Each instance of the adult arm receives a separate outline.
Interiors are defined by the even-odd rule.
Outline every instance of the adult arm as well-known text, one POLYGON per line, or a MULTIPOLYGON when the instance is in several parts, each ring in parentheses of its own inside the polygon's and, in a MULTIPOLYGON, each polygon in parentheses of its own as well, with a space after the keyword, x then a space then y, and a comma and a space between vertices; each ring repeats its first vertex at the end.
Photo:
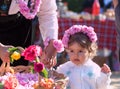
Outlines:
MULTIPOLYGON (((41 0, 42 2, 40 8, 40 10, 38 14, 39 25, 40 31, 44 42, 46 38, 49 37, 51 39, 49 43, 49 44, 44 51, 44 55, 45 54, 43 58, 41 59, 52 59, 50 58, 54 59, 54 56, 55 58, 57 52, 56 51, 56 50, 53 45, 53 40, 58 39, 58 26, 57 13, 57 9, 56 0, 41 0)), ((52 66, 53 66, 55 62, 52 62, 56 60, 50 61, 52 60, 46 61, 45 60, 43 61, 45 65, 46 64, 48 63, 52 66)))
POLYGON ((113 0, 113 5, 115 9, 118 4, 118 0, 113 0))

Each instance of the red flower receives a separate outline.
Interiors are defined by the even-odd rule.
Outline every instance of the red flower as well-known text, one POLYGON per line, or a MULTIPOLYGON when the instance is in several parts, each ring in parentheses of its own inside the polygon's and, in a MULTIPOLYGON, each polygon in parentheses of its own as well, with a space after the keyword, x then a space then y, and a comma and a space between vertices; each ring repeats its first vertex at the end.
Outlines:
POLYGON ((16 77, 11 75, 11 76, 8 77, 4 82, 4 89, 16 89, 16 88, 19 84, 17 79, 16 78, 16 77))
POLYGON ((34 70, 37 72, 41 72, 44 68, 44 64, 40 62, 38 63, 34 63, 34 70))
POLYGON ((32 61, 36 59, 36 57, 40 56, 42 53, 42 48, 40 46, 36 45, 32 45, 30 46, 24 50, 24 53, 23 51, 22 56, 24 56, 26 60, 28 60, 32 62, 32 61))

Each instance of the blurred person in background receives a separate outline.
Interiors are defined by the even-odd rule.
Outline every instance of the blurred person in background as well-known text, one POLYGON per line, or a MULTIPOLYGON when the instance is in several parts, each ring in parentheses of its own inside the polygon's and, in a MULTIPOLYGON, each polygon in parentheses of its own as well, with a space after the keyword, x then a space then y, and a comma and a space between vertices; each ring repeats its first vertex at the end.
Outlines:
MULTIPOLYGON (((25 0, 1 0, 0 3, 0 58, 2 59, 0 62, 1 65, 2 61, 7 62, 11 61, 10 60, 8 50, 8 48, 12 47, 12 46, 20 46, 24 48, 30 46, 31 44, 31 38, 32 30, 36 30, 34 29, 32 29, 32 24, 34 20, 34 17, 37 15, 39 23, 39 28, 44 42, 48 36, 50 40, 49 44, 44 51, 46 55, 44 59, 50 59, 42 61, 45 62, 46 66, 47 64, 49 65, 51 61, 49 60, 54 57, 55 57, 56 53, 57 53, 55 47, 53 47, 53 40, 56 39, 54 40, 58 39, 58 27, 57 14, 56 10, 57 10, 56 0, 35 0, 35 2, 34 2, 31 0, 30 0, 27 2, 27 0, 23 1, 25 0), (27 6, 26 2, 27 3, 29 4, 27 6), (11 46, 9 45, 13 45, 11 46)), ((22 59, 19 60, 14 62, 15 63, 11 64, 12 66, 23 65, 28 65, 28 61, 27 61, 22 58, 22 59)), ((52 62, 50 66, 54 66, 52 62)))
POLYGON ((115 21, 116 25, 117 39, 117 57, 119 60, 120 63, 120 0, 113 0, 114 9, 115 13, 115 21))
MULTIPOLYGON (((92 7, 94 0, 73 0, 75 1, 71 0, 60 0, 63 2, 67 2, 68 4, 68 9, 74 12, 81 13, 79 12, 85 11, 89 13, 92 13, 92 7)), ((112 7, 112 0, 98 0, 100 4, 101 10, 101 12, 103 12, 107 10, 107 9, 112 7)))
POLYGON ((83 11, 87 12, 92 14, 92 8, 94 0, 84 0, 83 7, 83 11))
POLYGON ((106 11, 108 9, 113 7, 112 0, 99 0, 101 8, 101 13, 106 11))

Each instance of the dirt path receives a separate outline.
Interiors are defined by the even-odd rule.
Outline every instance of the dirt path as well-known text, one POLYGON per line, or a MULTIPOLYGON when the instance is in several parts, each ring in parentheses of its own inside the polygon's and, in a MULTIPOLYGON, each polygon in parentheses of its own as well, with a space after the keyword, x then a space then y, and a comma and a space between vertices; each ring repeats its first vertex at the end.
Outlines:
POLYGON ((113 72, 111 78, 112 82, 111 83, 111 89, 120 89, 120 72, 113 72))

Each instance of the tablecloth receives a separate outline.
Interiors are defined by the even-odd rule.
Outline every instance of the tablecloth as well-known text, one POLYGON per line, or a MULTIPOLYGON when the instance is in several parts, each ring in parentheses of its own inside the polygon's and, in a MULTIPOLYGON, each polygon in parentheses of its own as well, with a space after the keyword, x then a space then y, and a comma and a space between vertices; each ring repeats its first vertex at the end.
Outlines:
POLYGON ((96 34, 97 32, 98 40, 98 47, 101 48, 106 48, 111 50, 114 51, 116 50, 116 30, 115 21, 111 20, 100 21, 98 20, 89 20, 91 21, 85 20, 76 20, 64 18, 59 18, 59 38, 62 38, 63 35, 65 30, 72 26, 73 25, 77 24, 90 26, 94 27, 96 34))

